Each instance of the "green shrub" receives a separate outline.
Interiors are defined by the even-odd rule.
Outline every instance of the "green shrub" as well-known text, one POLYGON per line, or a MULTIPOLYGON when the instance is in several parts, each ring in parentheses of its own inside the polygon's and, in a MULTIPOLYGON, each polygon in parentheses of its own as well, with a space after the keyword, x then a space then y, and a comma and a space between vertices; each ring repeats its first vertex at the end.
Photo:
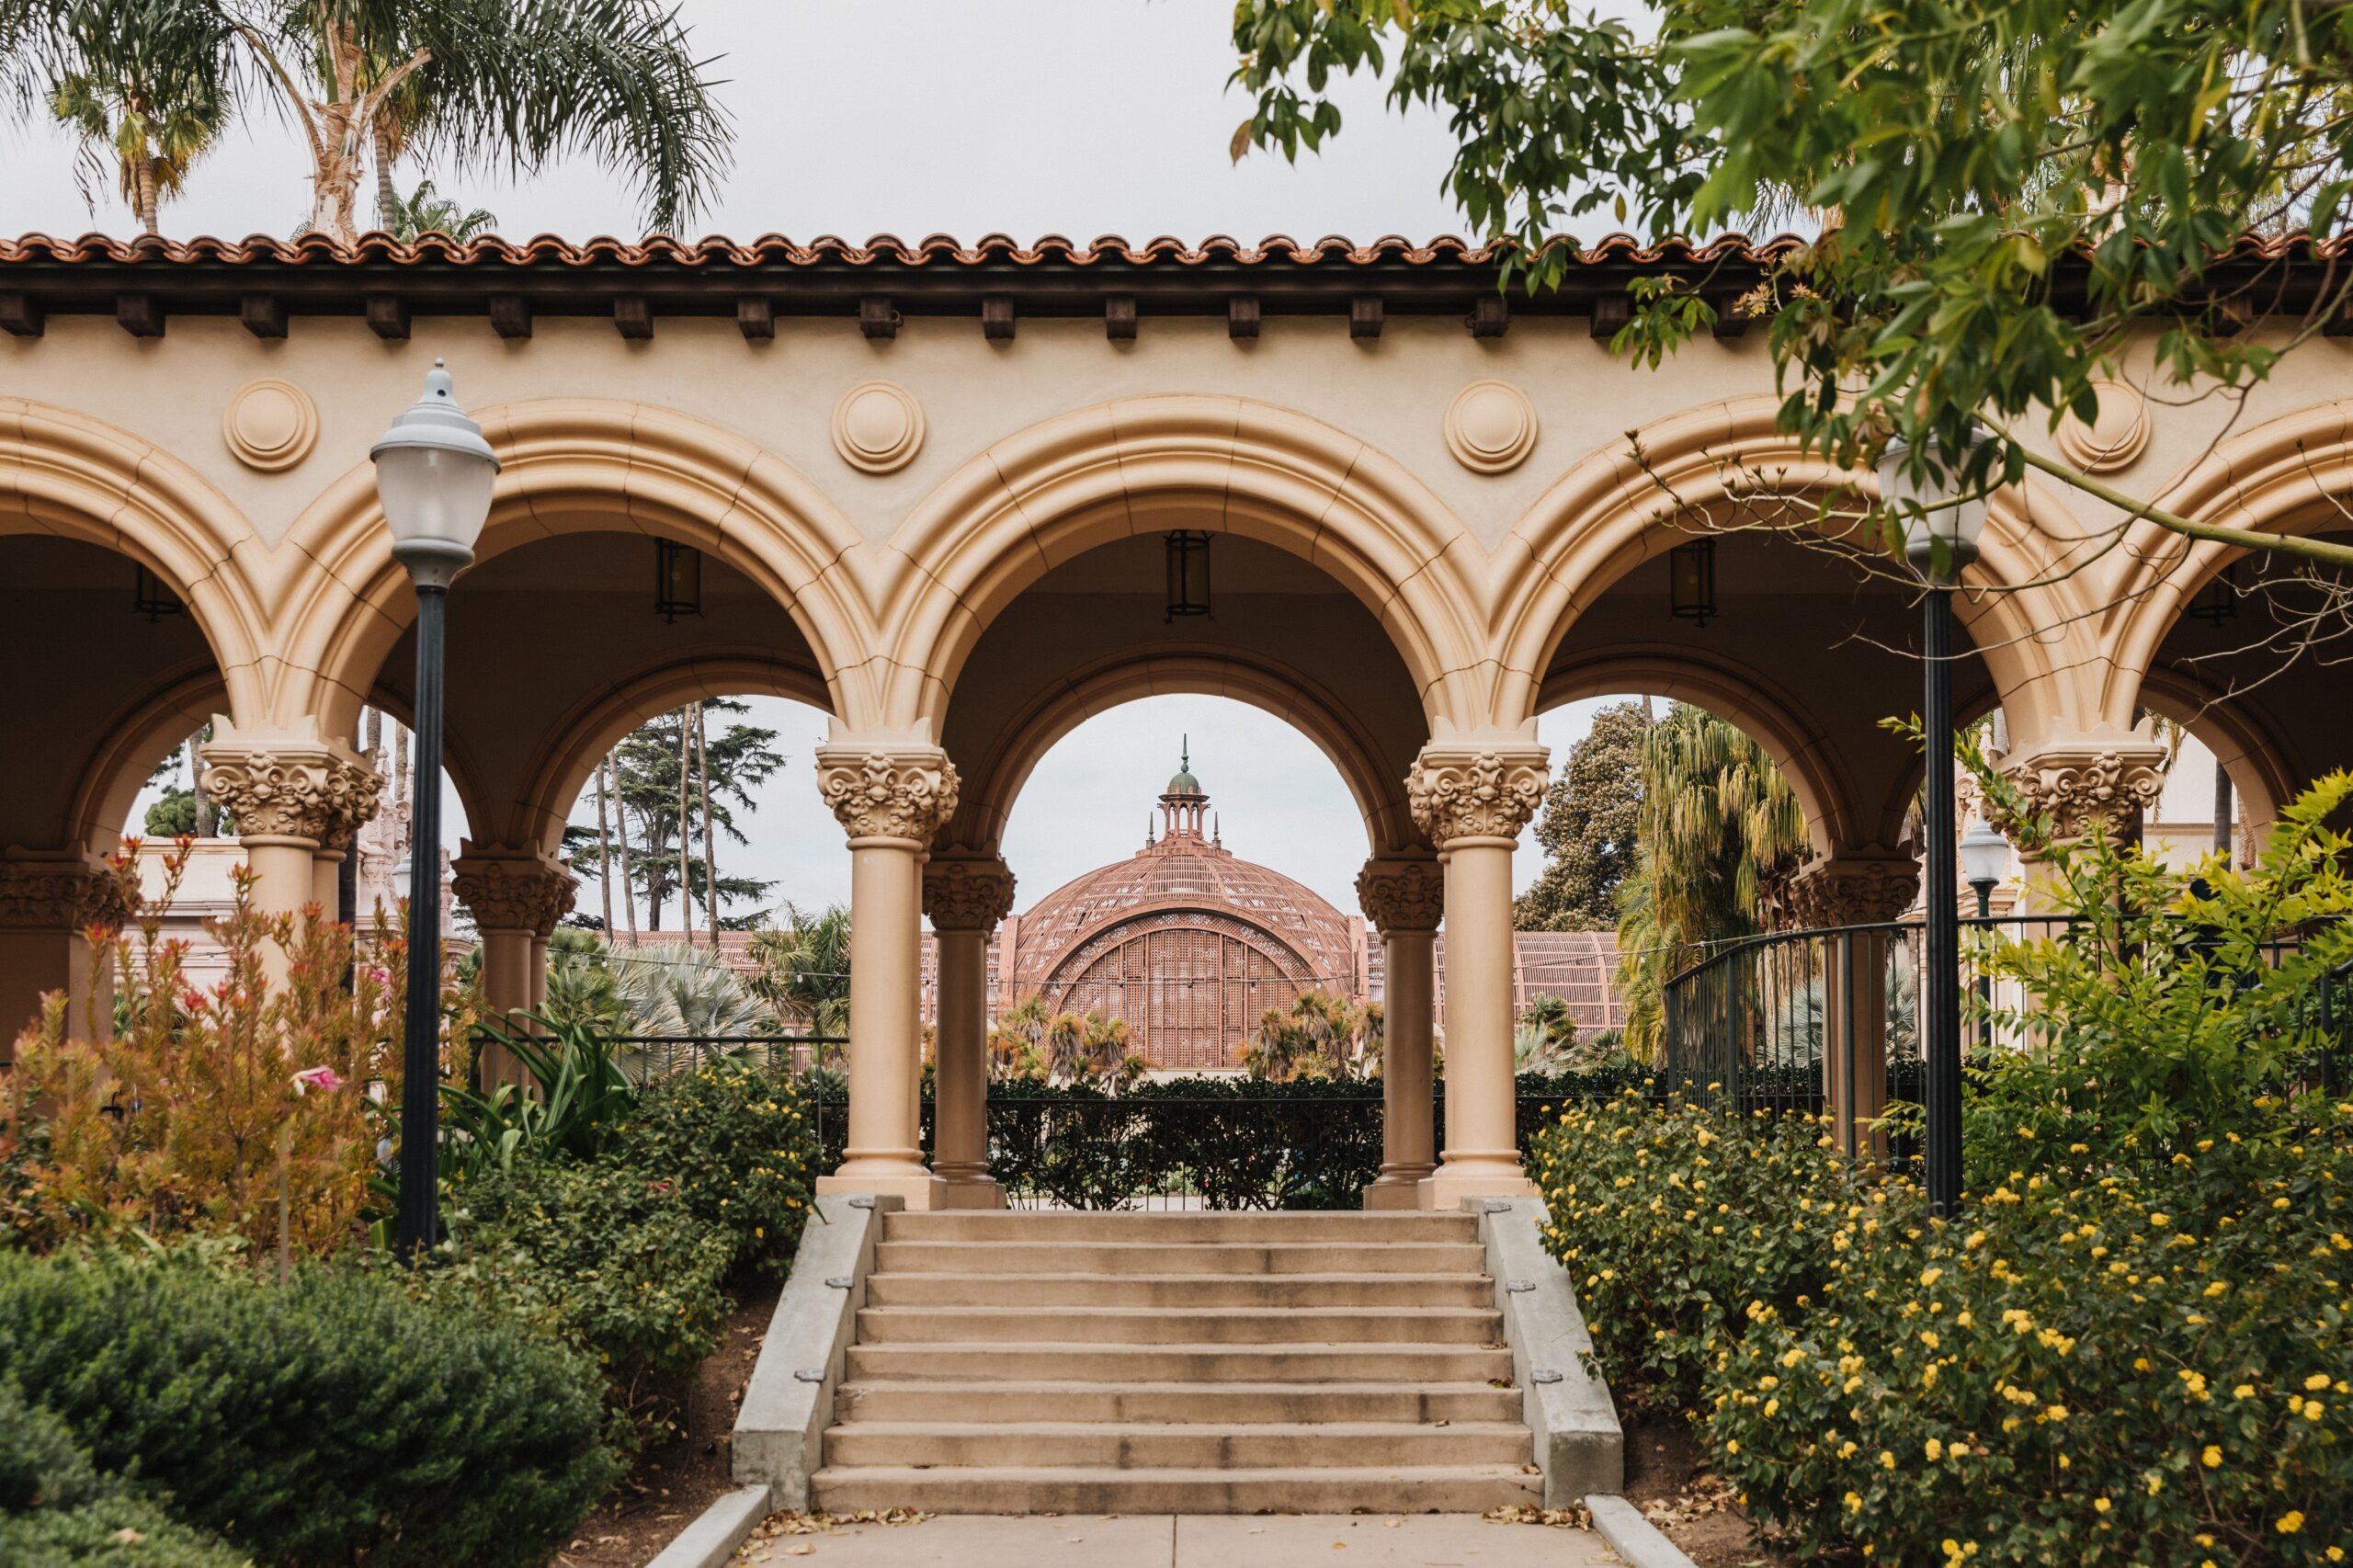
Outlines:
POLYGON ((12 1568, 252 1568, 253 1558, 213 1537, 177 1523, 151 1503, 119 1491, 69 1508, 44 1508, 19 1514, 0 1514, 0 1561, 12 1568))
POLYGON ((653 1084, 643 1092, 635 1116, 620 1133, 616 1155, 652 1179, 671 1183, 681 1205, 696 1221, 726 1236, 730 1248, 726 1272, 780 1277, 788 1270, 809 1210, 817 1157, 813 1115, 795 1077, 783 1070, 719 1060, 653 1084))
POLYGON ((672 1184, 616 1160, 586 1161, 518 1161, 514 1169, 468 1184, 465 1208, 449 1213, 452 1258, 422 1273, 419 1283, 436 1300, 463 1301, 549 1335, 585 1353, 603 1368, 625 1408, 637 1403, 643 1383, 681 1375, 715 1346, 729 1304, 720 1290, 733 1253, 729 1235, 696 1221, 672 1184))
POLYGON ((30 1399, 62 1417, 99 1470, 119 1472, 194 1525, 215 1530, 274 1565, 345 1563, 522 1565, 544 1562, 616 1473, 616 1460, 598 1440, 602 1418, 593 1372, 573 1355, 497 1323, 408 1301, 395 1282, 346 1268, 303 1267, 284 1286, 169 1260, 158 1263, 0 1256, 0 1358, 30 1399))
POLYGON ((1834 1239, 1845 1226, 1877 1245, 1904 1204, 1900 1187, 1867 1184, 1833 1149, 1813 1118, 1757 1115, 1742 1121, 1677 1095, 1656 1106, 1631 1089, 1612 1100, 1567 1104, 1531 1146, 1531 1173, 1547 1198, 1551 1216, 1543 1238, 1570 1273, 1615 1394, 1632 1407, 1694 1411, 1702 1402, 1702 1379, 1726 1344, 1746 1331, 1754 1308, 1787 1311, 1813 1301, 1837 1269, 1847 1244, 1834 1239))
POLYGON ((2253 1164, 2236 1151, 2227 1178, 2168 1162, 2128 1178, 2062 1179, 2021 1174, 1986 1194, 1955 1224, 1923 1222, 1874 1246, 1848 1227, 1843 1268, 1809 1312, 1765 1312, 1711 1379, 1709 1434, 1726 1478, 1747 1493, 1750 1508, 1812 1549, 1864 1548, 1877 1562, 1927 1562, 1961 1552, 1978 1564, 2318 1562, 2353 1529, 2353 1312, 2352 1108, 2295 1145, 2265 1144, 2253 1164))
POLYGON ((29 1403, 13 1378, 0 1378, 0 1514, 17 1514, 35 1509, 73 1506, 98 1494, 99 1479, 86 1451, 75 1441, 71 1428, 56 1414, 29 1403))

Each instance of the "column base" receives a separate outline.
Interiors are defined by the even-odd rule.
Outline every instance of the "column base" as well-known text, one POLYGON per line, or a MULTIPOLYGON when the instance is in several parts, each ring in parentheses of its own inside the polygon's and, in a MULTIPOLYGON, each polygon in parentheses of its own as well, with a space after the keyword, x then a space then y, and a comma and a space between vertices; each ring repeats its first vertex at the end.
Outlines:
POLYGON ((1007 1206, 1006 1189, 999 1182, 985 1176, 939 1176, 937 1208, 951 1210, 1005 1210, 1007 1206))
POLYGON ((1537 1188, 1523 1171, 1516 1153, 1455 1157, 1450 1155, 1416 1188, 1420 1209, 1449 1212, 1459 1208, 1463 1199, 1487 1197, 1514 1198, 1536 1195, 1537 1188))
POLYGON ((854 1173, 820 1176, 814 1184, 817 1195, 869 1195, 898 1197, 907 1211, 927 1211, 945 1207, 940 1198, 946 1184, 929 1174, 882 1176, 861 1175, 854 1173))
POLYGON ((1422 1207, 1419 1188, 1435 1169, 1427 1165, 1384 1169, 1376 1180, 1362 1189, 1362 1206, 1367 1211, 1413 1210, 1422 1207))

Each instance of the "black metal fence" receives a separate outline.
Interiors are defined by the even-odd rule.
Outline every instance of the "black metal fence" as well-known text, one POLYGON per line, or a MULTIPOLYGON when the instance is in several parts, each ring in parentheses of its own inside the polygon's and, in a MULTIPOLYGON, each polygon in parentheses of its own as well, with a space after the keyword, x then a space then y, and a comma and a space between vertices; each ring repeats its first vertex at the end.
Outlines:
MULTIPOLYGON (((1835 1103, 1918 1105, 1924 1082, 1917 1003, 1926 936, 1922 921, 1768 934, 1734 942, 1671 979, 1665 987, 1661 1085, 1687 1086, 1733 1109, 1820 1113, 1835 1103), (1841 1075, 1877 1070, 1884 1074, 1879 1096, 1841 1075)), ((2016 984, 1987 974, 1981 960, 1995 942, 2053 938, 2065 942, 2087 928, 2063 916, 1968 919, 1961 922, 1963 1061, 1984 1051, 2024 1043, 2030 1010, 2016 984)), ((2301 1086, 2334 1095, 2342 1091, 2353 1055, 2353 962, 2323 973, 2274 1027, 2290 1031, 2296 1043, 2301 1086)), ((2274 967, 2301 946, 2287 938, 2263 947, 2259 962, 2274 967)))

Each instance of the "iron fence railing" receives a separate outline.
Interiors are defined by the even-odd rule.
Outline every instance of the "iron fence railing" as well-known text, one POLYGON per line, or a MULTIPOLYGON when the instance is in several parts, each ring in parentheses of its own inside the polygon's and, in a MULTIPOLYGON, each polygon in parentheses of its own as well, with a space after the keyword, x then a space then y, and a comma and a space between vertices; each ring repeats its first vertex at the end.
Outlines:
MULTIPOLYGON (((1832 1106, 1918 1105, 1924 1083, 1917 1002, 1926 939, 1925 922, 1913 921, 1768 934, 1733 942, 1670 979, 1665 986, 1660 1085, 1705 1096, 1733 1109, 1820 1113, 1832 1106), (1882 1074, 1876 1095, 1854 1074, 1882 1074)), ((1961 922, 1963 1059, 2023 1043, 2033 1012, 2018 983, 1990 973, 1983 960, 1995 943, 2032 939, 2090 940, 2089 927, 2069 918, 2006 916, 1961 922)), ((2294 1031, 2302 1086, 2336 1093, 2353 1057, 2353 963, 2322 973, 2278 1027, 2294 1031)), ((2274 968, 2302 944, 2288 937, 2261 948, 2257 962, 2274 968)))

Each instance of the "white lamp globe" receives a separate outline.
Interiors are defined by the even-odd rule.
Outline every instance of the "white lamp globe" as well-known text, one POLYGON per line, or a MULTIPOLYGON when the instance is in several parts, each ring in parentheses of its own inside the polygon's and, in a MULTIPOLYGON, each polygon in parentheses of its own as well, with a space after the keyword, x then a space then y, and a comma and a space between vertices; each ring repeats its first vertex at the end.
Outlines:
POLYGON ((1881 496, 1901 530, 1907 560, 1928 581, 1948 585, 1975 559, 1990 510, 1985 496, 1953 499, 1961 485, 1953 476, 1968 455, 1965 451, 1946 460, 1934 436, 1925 440, 1923 457, 1927 472, 1914 462, 1911 446, 1901 436, 1889 439, 1877 466, 1881 496))
POLYGON ((418 402, 400 415, 371 449, 381 504, 393 540, 392 551, 422 586, 445 587, 470 562, 487 516, 499 463, 481 430, 454 401, 452 381, 442 360, 436 360, 418 402))
POLYGON ((1963 880, 1972 884, 1990 884, 1999 881, 2008 869, 2010 847, 2006 838, 1981 818, 1974 821, 1959 843, 1958 855, 1963 880))

